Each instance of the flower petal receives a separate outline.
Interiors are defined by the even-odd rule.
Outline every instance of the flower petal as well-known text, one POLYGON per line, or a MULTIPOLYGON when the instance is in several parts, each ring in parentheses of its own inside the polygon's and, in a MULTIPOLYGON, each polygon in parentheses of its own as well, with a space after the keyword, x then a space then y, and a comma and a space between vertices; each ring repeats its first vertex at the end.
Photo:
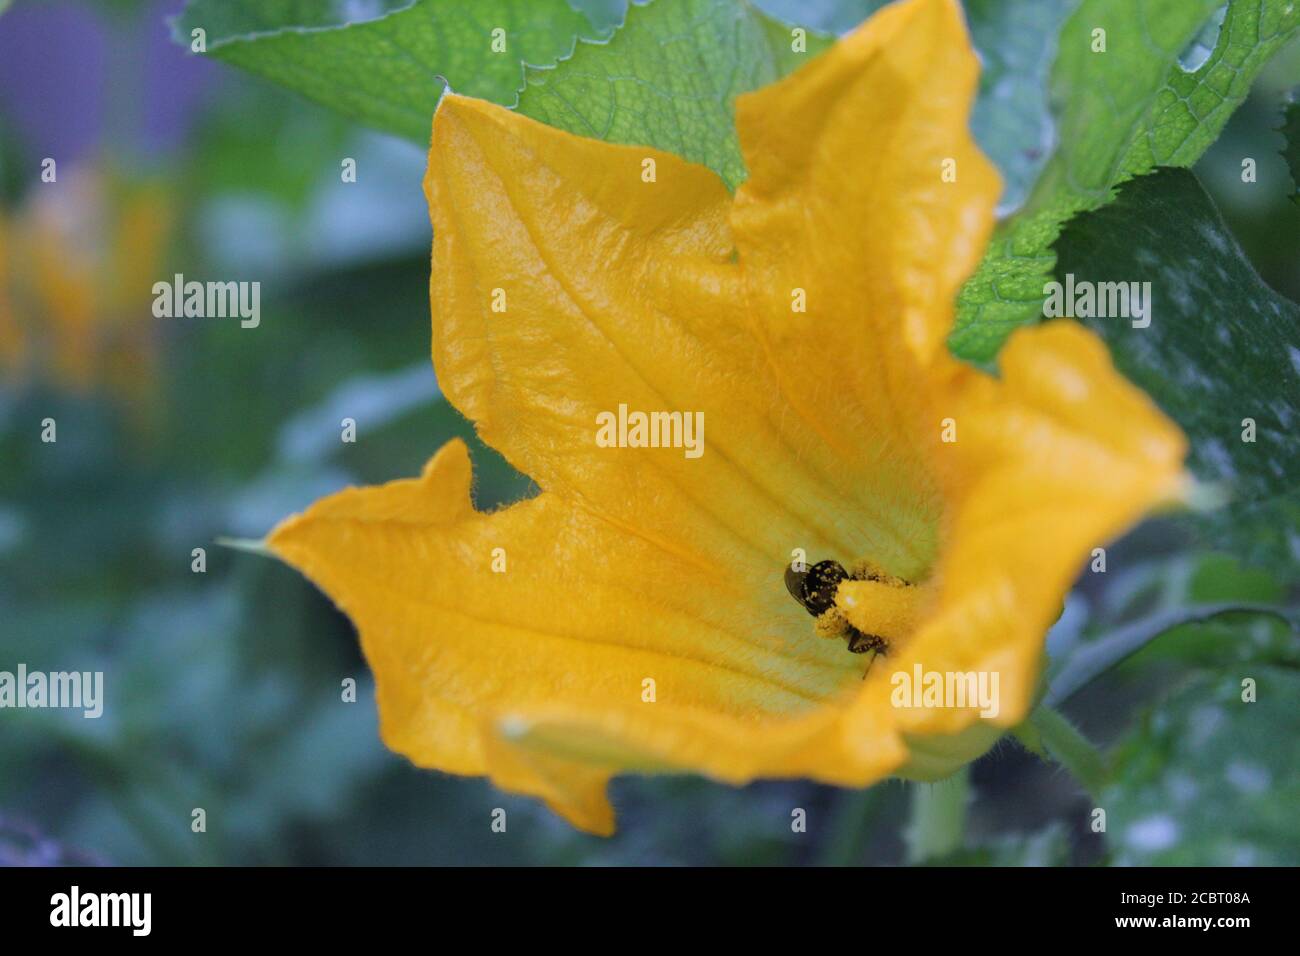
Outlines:
POLYGON ((923 385, 952 322, 954 292, 978 260, 987 240, 1000 187, 996 172, 975 146, 966 125, 979 71, 956 0, 907 0, 884 9, 809 65, 783 80, 737 99, 737 123, 750 177, 737 193, 732 221, 756 327, 781 388, 806 423, 848 462, 862 462, 854 503, 879 513, 920 517, 876 541, 870 556, 891 572, 913 579, 935 558, 941 497, 928 463, 939 426, 923 385), (956 181, 945 181, 943 164, 954 161, 956 181))
MULTIPOLYGON (((1074 322, 1063 320, 1017 331, 1000 353, 1001 380, 971 371, 949 397, 957 440, 943 446, 950 459, 944 473, 952 506, 943 557, 936 576, 937 605, 892 665, 905 673, 919 663, 925 671, 998 673, 1001 705, 993 723, 1008 728, 1024 718, 1033 702, 1042 664, 1043 636, 1060 611, 1062 600, 1093 548, 1105 546, 1153 507, 1179 502, 1186 492, 1184 436, 1145 395, 1116 372, 1102 341, 1074 322)), ((898 711, 900 725, 911 734, 955 733, 975 721, 973 711, 926 708, 898 711)))
POLYGON ((484 102, 445 97, 436 117, 426 185, 435 232, 432 281, 434 363, 445 394, 476 425, 482 437, 548 491, 562 495, 709 574, 725 568, 765 591, 780 590, 780 572, 796 547, 812 555, 858 556, 871 550, 883 527, 903 521, 902 537, 917 529, 868 500, 855 510, 851 499, 867 468, 859 474, 787 405, 751 329, 727 218, 731 198, 713 172, 661 152, 581 139, 484 102), (702 455, 688 458, 685 448, 599 448, 597 415, 617 412, 622 404, 630 412, 676 412, 703 417, 702 455), (655 161, 654 182, 642 179, 645 160, 655 161))
POLYGON ((272 551, 314 581, 353 620, 376 678, 382 734, 387 745, 419 764, 461 774, 488 774, 504 787, 540 795, 580 826, 599 831, 608 825, 603 784, 615 770, 688 769, 727 779, 820 772, 815 764, 833 765, 832 776, 859 780, 898 764, 904 755, 893 739, 846 754, 838 736, 828 733, 857 679, 856 664, 839 644, 807 639, 807 615, 786 598, 764 605, 734 600, 714 581, 651 543, 548 493, 494 513, 476 513, 469 502, 471 471, 466 447, 457 440, 434 456, 420 479, 340 492, 283 523, 267 539, 272 551), (578 728, 579 743, 537 745, 545 726, 578 728))

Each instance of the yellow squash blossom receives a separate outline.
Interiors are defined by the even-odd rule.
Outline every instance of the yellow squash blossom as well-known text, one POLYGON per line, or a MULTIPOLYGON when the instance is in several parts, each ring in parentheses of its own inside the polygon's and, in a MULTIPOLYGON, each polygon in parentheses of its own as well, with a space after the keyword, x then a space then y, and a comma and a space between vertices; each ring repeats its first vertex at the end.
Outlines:
POLYGON ((468 449, 454 440, 436 453, 419 478, 337 493, 275 528, 267 546, 319 585, 354 620, 375 675, 384 741, 420 766, 489 777, 502 788, 537 795, 580 828, 604 834, 614 829, 605 785, 614 773, 697 772, 727 782, 799 776, 856 787, 893 775, 932 780, 975 758, 1028 713, 1040 674, 1044 635, 1084 557, 1154 506, 1182 496, 1184 439, 1144 395, 1117 376, 1099 339, 1066 321, 1018 332, 1002 352, 997 379, 953 360, 945 348, 957 286, 978 261, 989 234, 1000 181, 967 132, 978 67, 955 0, 910 0, 889 7, 792 77, 737 100, 737 125, 750 177, 732 198, 714 173, 663 152, 582 139, 481 101, 448 95, 435 118, 426 187, 435 233, 431 287, 434 366, 445 394, 542 493, 491 514, 473 509, 468 449), (995 717, 970 707, 898 707, 894 673, 996 672, 1001 696, 995 717), (700 413, 707 428, 698 458, 680 447, 604 447, 598 429, 629 410, 700 413), (800 589, 823 560, 843 567, 816 596, 800 589), (847 652, 858 639, 885 656, 847 652))
POLYGON ((129 183, 109 172, 84 167, 62 174, 57 182, 35 185, 26 202, 11 219, 0 209, 0 379, 8 382, 42 379, 66 390, 81 393, 102 389, 141 409, 152 395, 156 373, 156 329, 150 308, 151 290, 172 224, 172 204, 165 186, 157 182, 129 183))

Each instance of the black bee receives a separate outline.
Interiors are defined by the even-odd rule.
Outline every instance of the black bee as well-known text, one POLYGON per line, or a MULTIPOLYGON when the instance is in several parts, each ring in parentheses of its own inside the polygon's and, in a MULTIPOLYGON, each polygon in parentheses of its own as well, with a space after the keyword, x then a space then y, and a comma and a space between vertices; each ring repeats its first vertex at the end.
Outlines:
POLYGON ((789 593, 814 617, 818 617, 834 605, 835 594, 839 584, 848 578, 848 574, 838 562, 831 560, 825 560, 815 564, 805 571, 796 571, 792 565, 787 565, 784 578, 789 593))
MULTIPOLYGON (((787 590, 813 617, 819 618, 834 607, 835 597, 839 584, 851 577, 837 561, 823 560, 801 572, 787 565, 784 578, 787 590)), ((847 640, 847 649, 854 654, 873 652, 880 654, 887 652, 888 642, 880 636, 865 633, 843 621, 843 633, 847 640)))

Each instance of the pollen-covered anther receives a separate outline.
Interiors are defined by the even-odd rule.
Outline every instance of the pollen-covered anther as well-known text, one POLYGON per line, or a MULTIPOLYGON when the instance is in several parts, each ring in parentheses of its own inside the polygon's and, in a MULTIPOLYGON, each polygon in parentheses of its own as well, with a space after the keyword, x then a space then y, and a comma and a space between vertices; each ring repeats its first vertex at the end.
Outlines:
POLYGON ((785 584, 790 593, 815 619, 814 631, 819 637, 844 639, 849 652, 860 654, 870 651, 887 653, 892 641, 911 633, 914 627, 921 590, 905 580, 884 571, 868 560, 858 561, 851 575, 835 560, 823 560, 807 568, 787 567, 785 575, 785 584))
POLYGON ((849 622, 837 608, 831 607, 815 619, 814 628, 816 634, 823 638, 837 638, 842 639, 848 636, 851 628, 849 622))
POLYGON ((899 577, 890 574, 869 559, 863 558, 853 565, 849 575, 852 579, 859 580, 875 581, 896 586, 911 586, 911 583, 899 577))
POLYGON ((849 579, 842 581, 837 589, 834 608, 850 626, 861 632, 880 636, 892 645, 908 637, 916 629, 928 588, 913 585, 891 575, 883 575, 875 579, 849 579))

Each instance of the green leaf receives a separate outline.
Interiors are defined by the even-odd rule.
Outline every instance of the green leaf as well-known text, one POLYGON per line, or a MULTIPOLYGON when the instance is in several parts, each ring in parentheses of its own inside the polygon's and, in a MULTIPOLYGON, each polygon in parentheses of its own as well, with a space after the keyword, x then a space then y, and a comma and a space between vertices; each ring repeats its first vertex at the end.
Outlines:
POLYGON ((1281 154, 1286 161, 1290 172, 1293 187, 1291 199, 1300 204, 1300 87, 1291 93, 1291 100, 1284 109, 1282 125, 1279 129, 1284 138, 1284 145, 1281 154))
POLYGON ((568 0, 570 6, 587 17, 599 34, 608 35, 621 26, 625 19, 629 4, 632 0, 568 0))
POLYGON ((1298 865, 1300 861, 1300 765, 1300 673, 1283 668, 1261 664, 1190 682, 1145 716, 1138 728, 1111 750, 1112 782, 1097 804, 1107 810, 1108 839, 1117 865, 1298 865), (1242 679, 1255 680, 1257 701, 1243 702, 1242 679))
MULTIPOLYGON (((876 0, 808 4, 765 0, 759 5, 789 22, 778 22, 743 0, 657 0, 647 5, 633 5, 624 28, 602 45, 581 44, 573 57, 551 70, 531 70, 518 107, 526 115, 581 135, 619 143, 654 146, 712 167, 733 190, 745 177, 731 107, 736 95, 781 78, 827 47, 831 38, 818 31, 848 29, 884 4, 876 0), (791 51, 791 24, 809 30, 804 54, 791 51)), ((1060 22, 1076 0, 968 0, 967 7, 974 41, 986 64, 972 121, 976 138, 998 165, 1006 182, 1003 206, 1019 205, 1047 157, 1052 125, 1046 102, 1046 79, 1060 22)))
POLYGON ((1021 205, 1050 155, 1054 127, 1048 103, 1048 79, 1061 27, 1078 0, 964 0, 973 42, 982 60, 979 91, 971 118, 972 131, 981 148, 997 166, 1005 185, 999 209, 1002 215, 1021 205))
MULTIPOLYGON (((1254 604, 1259 612, 1246 615, 1228 614, 1178 626, 1147 645, 1124 664, 1125 677, 1146 680, 1159 668, 1166 673, 1186 674, 1195 669, 1221 670, 1227 664, 1240 666, 1263 663, 1300 667, 1300 610, 1293 603, 1284 607, 1287 589, 1277 571, 1286 569, 1247 566, 1228 554, 1204 554, 1190 563, 1190 574, 1180 583, 1164 589, 1167 606, 1204 604, 1210 602, 1241 605, 1254 604)), ((1102 626, 1099 633, 1109 635, 1112 629, 1102 626)))
POLYGON ((831 43, 829 36, 808 32, 806 53, 792 51, 792 28, 764 15, 745 0, 658 0, 647 5, 635 4, 629 9, 625 25, 606 42, 580 43, 573 56, 552 70, 530 69, 517 109, 525 115, 576 134, 616 143, 652 146, 713 168, 733 190, 746 176, 734 125, 733 105, 736 95, 770 83, 796 69, 831 43))
POLYGON ((1226 614, 1270 614, 1289 621, 1289 613, 1282 609, 1269 606, 1237 603, 1221 603, 1160 611, 1117 628, 1101 639, 1083 644, 1063 662, 1050 679, 1050 686, 1044 702, 1049 706, 1058 706, 1099 676, 1138 652, 1163 634, 1183 625, 1205 621, 1226 614))
POLYGON ((1300 563, 1300 546, 1294 529, 1300 524, 1300 459, 1295 452, 1294 428, 1300 420, 1300 307, 1267 287, 1253 270, 1195 177, 1185 170, 1167 169, 1125 184, 1114 204, 1075 219, 1057 242, 1059 279, 1072 273, 1075 282, 1151 282, 1150 326, 1136 329, 1129 319, 1080 318, 1107 340, 1118 369, 1153 398, 1182 428, 1191 442, 1189 465, 1199 480, 1225 484, 1233 498, 1227 506, 1192 519, 1209 544, 1258 560, 1300 563), (1254 423, 1254 441, 1247 440, 1250 421, 1254 423))
POLYGON ((1063 224, 1077 213, 1109 203, 1115 186, 1158 165, 1190 166, 1215 139, 1264 63, 1300 29, 1300 5, 1290 0, 1231 0, 1211 53, 1202 57, 1209 38, 1204 28, 1221 0, 1085 0, 1063 29, 1051 86, 1058 127, 1058 145, 1023 210, 1000 226, 981 265, 962 290, 950 346, 956 355, 978 361, 989 361, 1014 328, 1040 318, 1044 292, 1054 262, 1051 247, 1063 224), (1093 30, 1105 29, 1106 52, 1093 52, 1093 30))
POLYGON ((458 92, 513 106, 523 82, 524 64, 546 67, 570 55, 578 38, 599 38, 610 33, 610 5, 589 3, 591 14, 577 12, 566 0, 415 0, 399 8, 394 0, 384 0, 385 15, 364 21, 339 24, 342 7, 297 0, 271 0, 231 4, 208 0, 194 0, 172 24, 175 40, 189 47, 193 29, 205 29, 207 54, 293 90, 356 119, 424 144, 428 142, 432 114, 447 81, 458 92), (505 29, 505 52, 493 52, 493 30, 505 29))
POLYGON ((754 4, 766 13, 782 21, 799 25, 825 33, 842 34, 852 29, 892 0, 753 0, 754 4))
POLYGON ((184 30, 184 36, 177 36, 178 42, 189 45, 191 38, 190 30, 201 27, 205 29, 208 45, 243 35, 270 33, 289 28, 297 30, 340 26, 384 16, 411 5, 411 0, 371 0, 360 6, 368 15, 364 17, 353 15, 359 5, 339 0, 222 0, 191 0, 174 26, 184 30))

